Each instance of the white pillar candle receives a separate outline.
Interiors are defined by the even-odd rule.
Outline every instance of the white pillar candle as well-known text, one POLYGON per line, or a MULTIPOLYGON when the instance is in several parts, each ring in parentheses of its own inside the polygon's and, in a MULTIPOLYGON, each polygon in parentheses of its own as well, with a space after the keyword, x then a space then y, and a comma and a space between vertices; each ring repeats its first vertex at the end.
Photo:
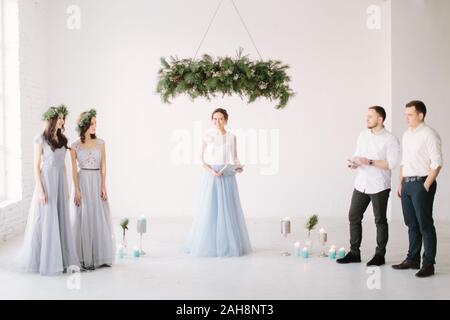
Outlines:
POLYGON ((319 231, 319 238, 320 242, 324 244, 326 241, 327 243, 327 234, 324 228, 321 228, 319 231))
POLYGON ((137 232, 140 234, 146 233, 147 229, 147 218, 143 215, 139 217, 137 223, 137 232))
POLYGON ((291 234, 291 222, 289 217, 285 217, 285 218, 281 220, 281 233, 285 236, 287 236, 290 232, 291 234))

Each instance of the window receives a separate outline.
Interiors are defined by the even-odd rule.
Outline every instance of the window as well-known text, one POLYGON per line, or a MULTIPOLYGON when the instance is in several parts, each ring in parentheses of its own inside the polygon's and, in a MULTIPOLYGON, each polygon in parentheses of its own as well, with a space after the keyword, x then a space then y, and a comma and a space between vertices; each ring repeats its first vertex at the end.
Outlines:
POLYGON ((4 33, 5 29, 3 25, 5 20, 4 16, 4 5, 3 0, 0 0, 0 73, 1 71, 0 78, 0 203, 6 199, 6 159, 5 136, 5 111, 4 102, 5 98, 4 87, 5 77, 4 58, 4 54, 5 46, 4 41, 5 37, 4 33))
POLYGON ((20 164, 20 105, 19 74, 19 37, 18 14, 18 5, 17 0, 0 0, 0 202, 6 200, 16 200, 21 197, 20 178, 21 169, 20 164))

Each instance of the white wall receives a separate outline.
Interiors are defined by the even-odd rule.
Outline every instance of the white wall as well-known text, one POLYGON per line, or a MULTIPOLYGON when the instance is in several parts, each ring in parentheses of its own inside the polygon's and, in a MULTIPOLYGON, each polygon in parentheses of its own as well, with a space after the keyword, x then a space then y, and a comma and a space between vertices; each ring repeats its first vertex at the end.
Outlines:
MULTIPOLYGON (((47 104, 48 62, 47 15, 48 11, 47 0, 19 0, 18 4, 19 24, 19 56, 20 104, 14 107, 20 108, 20 112, 14 114, 21 120, 11 119, 8 123, 15 123, 15 127, 9 127, 10 132, 20 136, 11 138, 17 138, 18 144, 14 147, 15 151, 8 158, 17 157, 14 171, 10 172, 21 186, 21 190, 13 194, 10 203, 3 203, 0 209, 0 240, 4 241, 23 231, 27 218, 29 205, 34 187, 33 168, 33 137, 42 128, 40 120, 42 110, 46 108, 47 104)), ((11 150, 14 146, 8 146, 11 150)))
MULTIPOLYGON (((217 106, 224 106, 231 112, 230 128, 279 130, 279 173, 268 177, 260 174, 261 165, 248 165, 246 173, 238 178, 245 211, 248 216, 273 216, 317 214, 346 217, 354 176, 344 168, 345 160, 353 151, 356 136, 363 126, 367 106, 380 103, 387 108, 394 133, 400 136, 405 127, 402 115, 405 103, 414 98, 424 99, 430 110, 428 122, 439 131, 443 140, 444 156, 448 153, 448 128, 445 124, 449 97, 449 23, 445 16, 450 7, 447 0, 392 1, 392 32, 390 25, 390 1, 333 0, 310 1, 259 1, 255 12, 255 1, 236 1, 264 58, 278 58, 291 65, 290 72, 297 95, 285 111, 276 111, 264 100, 250 106, 236 98, 218 99, 210 103, 200 100, 193 103, 180 96, 171 106, 163 105, 154 92, 160 56, 192 57, 217 2, 207 1, 81 0, 75 1, 19 0, 20 20, 21 151, 22 201, 0 208, 0 239, 5 240, 23 230, 33 187, 32 156, 32 137, 41 130, 40 114, 49 104, 65 102, 72 108, 67 128, 70 137, 75 138, 74 123, 77 113, 93 106, 99 110, 99 133, 108 143, 108 182, 113 212, 116 216, 135 216, 141 213, 153 215, 190 216, 201 172, 197 165, 175 166, 170 157, 175 146, 171 139, 173 133, 185 128, 192 135, 199 120, 207 127, 210 111, 217 106), (384 6, 382 31, 371 31, 366 28, 366 8, 372 4, 384 6), (74 4, 81 6, 82 30, 72 31, 66 28, 67 7, 74 4)), ((225 2, 201 50, 214 55, 232 54, 242 45, 253 58, 257 57, 230 3, 225 2)), ((445 218, 450 206, 447 195, 449 176, 445 167, 440 178, 436 207, 436 217, 445 218)), ((393 201, 393 218, 402 218, 397 199, 393 201)))
MULTIPOLYGON (((292 86, 298 94, 284 111, 276 111, 271 103, 262 100, 250 105, 234 97, 210 101, 198 100, 193 103, 183 97, 177 98, 172 105, 163 105, 154 92, 160 56, 192 57, 218 2, 205 0, 185 1, 58 0, 51 2, 49 17, 50 43, 50 103, 67 103, 72 111, 68 127, 71 137, 75 137, 74 122, 79 111, 95 106, 99 110, 98 125, 99 135, 106 140, 108 155, 108 183, 113 214, 117 216, 135 216, 143 213, 156 216, 189 216, 196 199, 201 169, 197 164, 175 166, 171 157, 174 145, 170 138, 176 130, 185 129, 193 134, 196 121, 202 121, 204 127, 209 126, 210 112, 217 106, 228 108, 230 115, 229 128, 279 130, 279 172, 274 175, 260 175, 260 164, 248 164, 246 173, 238 178, 245 214, 254 217, 316 214, 346 217, 352 189, 353 175, 345 169, 346 159, 353 153, 357 134, 364 128, 366 110, 370 105, 387 103, 385 32, 368 30, 366 8, 372 4, 382 5, 382 0, 330 0, 236 1, 264 59, 277 58, 291 65, 292 86), (81 30, 66 29, 67 7, 73 3, 81 8, 81 30)), ((225 1, 200 52, 215 55, 233 55, 241 45, 255 60, 257 56, 229 1, 225 1)))
MULTIPOLYGON (((444 0, 422 1, 401 0, 392 2, 392 13, 395 18, 392 22, 392 57, 393 67, 392 72, 394 116, 394 123, 395 133, 400 136, 406 129, 406 125, 403 115, 406 102, 417 99, 422 100, 427 105, 428 111, 426 122, 437 130, 441 136, 444 159, 444 167, 438 180, 438 189, 435 204, 435 217, 448 219, 450 207, 450 171, 448 167, 448 161, 450 150, 450 128, 448 124, 449 119, 450 93, 450 20, 448 19, 450 11, 450 1, 444 0)), ((401 216, 400 204, 397 200, 394 211, 401 216)))

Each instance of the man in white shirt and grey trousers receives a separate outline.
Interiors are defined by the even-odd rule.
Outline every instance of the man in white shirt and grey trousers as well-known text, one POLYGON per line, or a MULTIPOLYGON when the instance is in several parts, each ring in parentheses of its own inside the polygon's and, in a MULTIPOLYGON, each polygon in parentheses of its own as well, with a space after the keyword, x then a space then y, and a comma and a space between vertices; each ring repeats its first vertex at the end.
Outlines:
POLYGON ((367 130, 361 133, 358 138, 356 151, 352 160, 349 160, 349 167, 357 170, 357 175, 349 212, 350 230, 350 250, 345 257, 337 260, 337 263, 345 264, 348 263, 361 262, 360 251, 360 247, 362 239, 362 221, 364 213, 371 201, 374 213, 377 232, 377 245, 375 255, 367 264, 369 266, 380 266, 385 264, 386 247, 388 240, 388 231, 387 210, 389 197, 391 189, 391 170, 397 166, 400 158, 400 147, 398 139, 384 127, 384 122, 386 118, 386 113, 383 107, 377 106, 373 106, 368 109, 367 122, 367 130))
POLYGON ((439 174, 443 164, 440 138, 436 131, 425 124, 425 118, 427 111, 425 104, 421 101, 415 100, 406 104, 405 116, 408 124, 408 130, 404 133, 402 142, 403 154, 400 170, 400 183, 397 193, 401 198, 404 220, 408 228, 409 240, 409 249, 406 259, 401 263, 392 267, 397 270, 412 269, 419 269, 421 260, 420 255, 423 241, 424 250, 422 260, 422 268, 415 275, 422 278, 434 275, 434 270, 437 242, 436 232, 432 216, 434 199, 437 187, 436 179, 439 174))

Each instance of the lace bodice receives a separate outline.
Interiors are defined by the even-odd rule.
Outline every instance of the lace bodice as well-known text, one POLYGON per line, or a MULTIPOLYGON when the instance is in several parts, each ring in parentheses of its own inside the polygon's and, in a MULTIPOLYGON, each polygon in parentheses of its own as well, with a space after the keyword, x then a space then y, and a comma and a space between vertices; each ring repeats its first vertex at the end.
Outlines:
POLYGON ((79 169, 100 169, 101 165, 102 155, 102 146, 105 142, 101 139, 97 138, 96 141, 96 146, 93 148, 86 148, 83 144, 80 139, 75 140, 70 146, 71 148, 75 150, 77 158, 78 166, 79 169))
POLYGON ((206 163, 211 165, 232 164, 240 164, 239 160, 237 156, 236 143, 236 136, 229 132, 222 134, 217 130, 212 130, 205 133, 202 144, 201 159, 202 163, 206 163))
POLYGON ((65 164, 66 148, 62 147, 58 149, 52 150, 50 145, 46 142, 42 134, 34 137, 34 144, 40 144, 43 146, 42 157, 42 168, 55 167, 64 167, 65 164))

